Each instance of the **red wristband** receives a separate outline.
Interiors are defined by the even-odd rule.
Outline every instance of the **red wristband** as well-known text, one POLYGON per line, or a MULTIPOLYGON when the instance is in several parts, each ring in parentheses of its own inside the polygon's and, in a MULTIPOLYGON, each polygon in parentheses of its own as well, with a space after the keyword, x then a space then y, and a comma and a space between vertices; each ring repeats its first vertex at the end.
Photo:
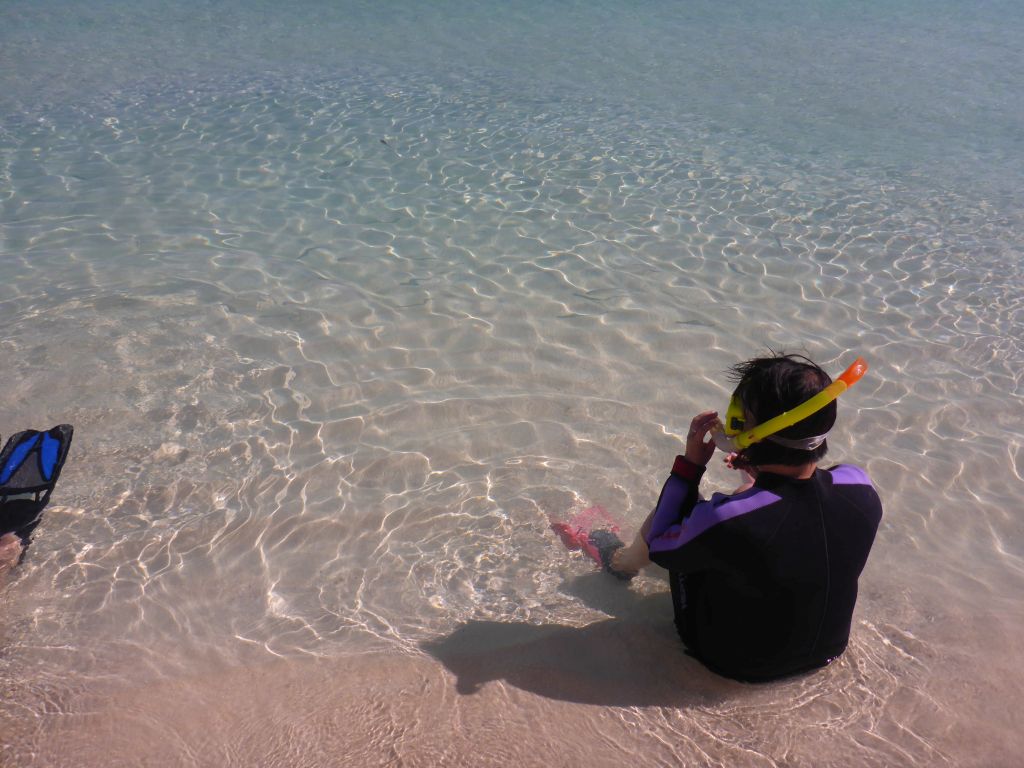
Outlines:
POLYGON ((686 456, 678 455, 675 460, 672 468, 671 473, 689 481, 698 482, 705 471, 706 467, 693 463, 684 457, 686 456))

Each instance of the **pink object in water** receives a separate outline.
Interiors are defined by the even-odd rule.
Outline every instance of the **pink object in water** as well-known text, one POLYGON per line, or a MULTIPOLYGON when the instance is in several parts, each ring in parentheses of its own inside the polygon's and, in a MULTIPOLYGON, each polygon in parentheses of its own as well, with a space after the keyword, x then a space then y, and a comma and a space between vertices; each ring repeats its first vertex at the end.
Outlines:
POLYGON ((558 534, 566 548, 570 550, 581 550, 596 563, 600 566, 605 567, 599 549, 591 539, 591 532, 597 530, 605 530, 617 535, 620 528, 608 512, 601 505, 595 505, 577 513, 564 522, 551 520, 551 529, 558 534))

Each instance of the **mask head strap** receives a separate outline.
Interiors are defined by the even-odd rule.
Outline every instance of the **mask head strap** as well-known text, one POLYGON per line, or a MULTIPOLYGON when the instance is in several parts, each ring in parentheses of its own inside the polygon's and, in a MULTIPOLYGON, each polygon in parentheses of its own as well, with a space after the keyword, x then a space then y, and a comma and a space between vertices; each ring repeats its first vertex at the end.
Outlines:
POLYGON ((785 438, 777 435, 771 435, 765 438, 768 441, 789 448, 808 451, 817 449, 826 439, 826 434, 816 436, 796 439, 785 438))

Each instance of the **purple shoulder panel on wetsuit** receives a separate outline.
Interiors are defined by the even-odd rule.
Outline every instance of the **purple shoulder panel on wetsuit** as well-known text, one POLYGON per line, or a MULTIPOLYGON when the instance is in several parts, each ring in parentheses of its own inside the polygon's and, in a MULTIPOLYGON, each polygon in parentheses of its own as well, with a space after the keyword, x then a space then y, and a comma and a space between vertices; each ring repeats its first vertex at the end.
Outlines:
POLYGON ((755 487, 733 497, 715 493, 711 500, 698 503, 685 521, 660 530, 652 525, 652 536, 648 543, 651 552, 662 552, 678 549, 715 525, 755 511, 778 501, 781 497, 769 491, 755 487))
POLYGON ((873 487, 870 479, 864 470, 856 466, 842 464, 834 467, 828 470, 832 476, 833 484, 838 485, 865 485, 873 487))

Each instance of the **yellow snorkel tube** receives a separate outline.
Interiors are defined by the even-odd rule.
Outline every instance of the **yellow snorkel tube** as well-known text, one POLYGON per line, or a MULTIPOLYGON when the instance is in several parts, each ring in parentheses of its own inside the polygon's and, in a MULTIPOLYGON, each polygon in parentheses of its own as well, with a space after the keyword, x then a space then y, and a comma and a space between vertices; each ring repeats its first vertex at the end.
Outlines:
POLYGON ((733 397, 728 407, 725 423, 711 432, 717 448, 732 453, 738 452, 804 419, 820 410, 837 398, 860 379, 869 368, 862 357, 858 357, 833 383, 803 403, 788 411, 784 412, 749 430, 743 431, 743 426, 745 419, 743 407, 737 398, 733 397))

